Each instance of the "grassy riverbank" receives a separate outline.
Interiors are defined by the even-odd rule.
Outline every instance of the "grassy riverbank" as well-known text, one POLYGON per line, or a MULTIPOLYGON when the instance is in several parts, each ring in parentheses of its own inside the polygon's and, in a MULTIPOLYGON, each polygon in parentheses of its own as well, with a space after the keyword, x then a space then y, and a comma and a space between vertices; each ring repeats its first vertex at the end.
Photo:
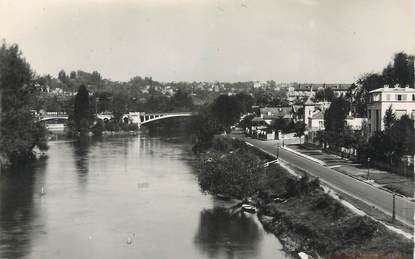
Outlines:
POLYGON ((269 160, 266 155, 240 141, 220 137, 215 140, 213 146, 201 155, 199 182, 203 190, 215 194, 219 193, 240 198, 252 197, 259 210, 258 215, 265 228, 277 236, 288 252, 296 253, 304 251, 309 254, 317 255, 325 257, 360 258, 412 258, 413 248, 413 242, 400 235, 392 232, 380 223, 375 221, 368 217, 358 215, 327 194, 320 186, 318 179, 312 179, 305 177, 299 179, 277 164, 263 166, 269 160))

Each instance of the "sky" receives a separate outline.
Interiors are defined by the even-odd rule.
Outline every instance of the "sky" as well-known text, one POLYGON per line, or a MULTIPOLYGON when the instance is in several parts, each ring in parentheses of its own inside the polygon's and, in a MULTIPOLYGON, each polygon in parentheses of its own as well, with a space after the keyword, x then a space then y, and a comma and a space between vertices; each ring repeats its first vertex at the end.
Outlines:
POLYGON ((0 0, 0 39, 5 39, 7 43, 17 43, 26 59, 38 74, 50 74, 56 77, 61 68, 68 72, 74 70, 99 71, 104 78, 126 81, 135 76, 149 76, 158 81, 258 81, 273 80, 279 82, 338 83, 352 83, 361 75, 368 72, 380 72, 391 60, 394 53, 401 51, 411 54, 415 53, 415 0, 213 0, 0 0))

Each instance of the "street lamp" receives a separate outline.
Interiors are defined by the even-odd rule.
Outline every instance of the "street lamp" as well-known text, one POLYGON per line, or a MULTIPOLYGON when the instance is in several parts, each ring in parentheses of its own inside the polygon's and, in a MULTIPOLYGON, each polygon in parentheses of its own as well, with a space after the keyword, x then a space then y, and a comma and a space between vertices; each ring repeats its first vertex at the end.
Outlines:
POLYGON ((367 159, 368 172, 367 170, 367 180, 369 180, 370 172, 370 163, 371 159, 369 156, 367 159))

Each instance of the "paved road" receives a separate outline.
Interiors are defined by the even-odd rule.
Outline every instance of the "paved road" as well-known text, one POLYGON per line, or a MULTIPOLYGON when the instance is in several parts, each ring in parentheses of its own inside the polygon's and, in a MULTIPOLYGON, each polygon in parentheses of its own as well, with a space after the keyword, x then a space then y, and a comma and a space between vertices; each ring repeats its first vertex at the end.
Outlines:
MULTIPOLYGON (((330 186, 363 201, 368 204, 376 207, 388 215, 392 215, 393 201, 392 194, 386 191, 377 188, 348 176, 322 165, 283 149, 279 150, 280 159, 288 163, 306 171, 315 176, 330 186)), ((408 199, 396 195, 395 206, 396 204, 396 218, 407 225, 414 226, 414 203, 408 199)), ((244 139, 249 143, 275 155, 277 152, 276 142, 269 142, 253 139, 244 139)))

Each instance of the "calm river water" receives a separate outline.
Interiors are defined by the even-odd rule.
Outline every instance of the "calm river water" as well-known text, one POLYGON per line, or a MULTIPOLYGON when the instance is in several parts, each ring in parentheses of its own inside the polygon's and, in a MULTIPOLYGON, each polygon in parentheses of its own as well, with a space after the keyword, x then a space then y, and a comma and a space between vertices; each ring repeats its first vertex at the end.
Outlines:
POLYGON ((273 235, 265 232, 255 216, 230 216, 224 208, 231 206, 201 193, 196 180, 195 171, 191 164, 192 156, 188 145, 142 135, 133 137, 115 137, 97 141, 89 139, 81 141, 51 141, 47 159, 23 168, 15 169, 13 173, 2 172, 0 176, 0 258, 181 258, 284 258, 288 256, 281 250, 281 245, 273 235))

